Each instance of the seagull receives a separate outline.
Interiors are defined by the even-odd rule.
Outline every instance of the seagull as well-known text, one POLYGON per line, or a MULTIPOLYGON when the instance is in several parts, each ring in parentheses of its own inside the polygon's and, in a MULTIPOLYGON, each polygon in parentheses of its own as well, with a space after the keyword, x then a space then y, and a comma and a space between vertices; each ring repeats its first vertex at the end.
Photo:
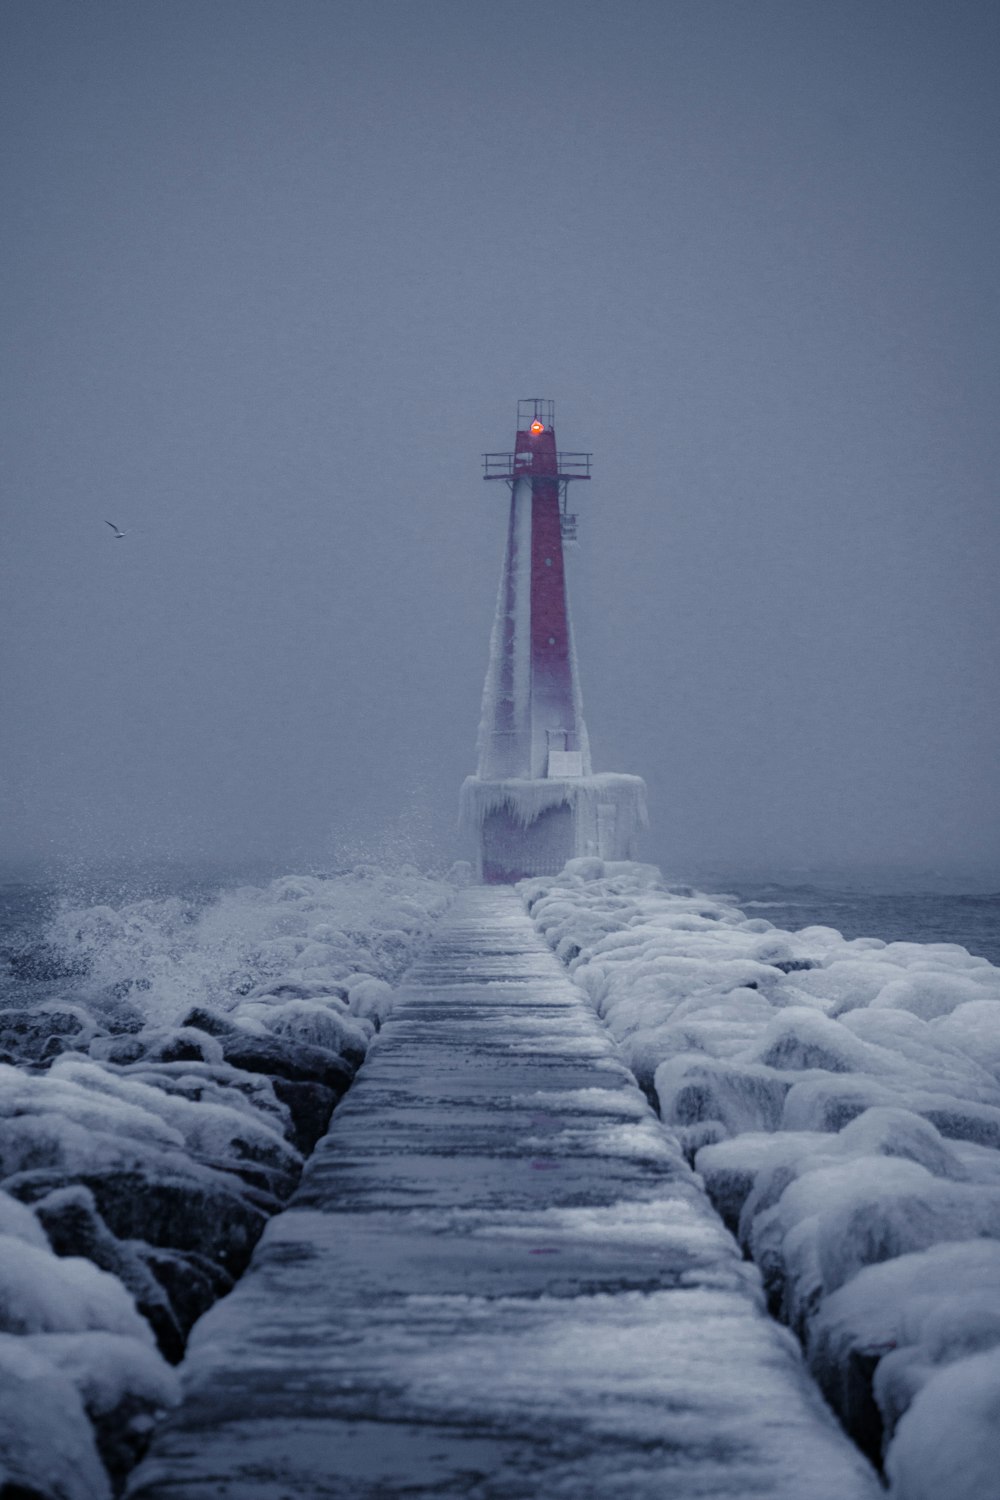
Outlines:
POLYGON ((123 539, 127 532, 121 530, 111 521, 104 522, 111 527, 115 534, 115 539, 123 539))

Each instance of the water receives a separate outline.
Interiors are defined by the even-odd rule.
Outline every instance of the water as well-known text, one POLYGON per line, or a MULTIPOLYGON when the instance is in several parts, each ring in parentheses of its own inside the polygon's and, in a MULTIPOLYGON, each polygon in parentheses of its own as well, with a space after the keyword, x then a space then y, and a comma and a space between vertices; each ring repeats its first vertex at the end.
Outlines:
POLYGON ((887 941, 958 944, 1000 966, 1000 893, 950 892, 911 890, 873 890, 805 884, 791 886, 771 881, 737 882, 732 891, 748 915, 761 915, 778 927, 794 930, 813 925, 833 926, 847 938, 874 937, 887 941))
POLYGON ((53 998, 68 998, 86 980, 88 971, 79 954, 67 949, 57 929, 60 914, 73 909, 92 911, 105 906, 118 910, 140 903, 182 904, 193 916, 213 899, 223 886, 218 875, 175 869, 154 873, 147 870, 105 872, 82 881, 60 882, 43 878, 0 878, 0 1005, 29 1005, 53 998))
POLYGON ((212 1003, 217 993, 229 999, 291 961, 295 935, 330 918, 353 930, 353 935, 371 947, 372 905, 392 905, 399 890, 379 879, 352 884, 345 874, 277 877, 273 869, 208 871, 199 867, 146 867, 79 874, 70 881, 0 878, 0 1005, 32 1006, 54 998, 66 1001, 126 993, 143 994, 151 1020, 169 1023, 175 1012, 196 1003, 212 1003))
MULTIPOLYGON (((249 902, 234 955, 231 918, 222 946, 216 929, 212 938, 216 953, 190 951, 208 942, 202 917, 215 902, 231 907, 250 871, 206 873, 204 869, 173 869, 107 872, 74 887, 39 879, 0 879, 0 1004, 29 1006, 54 998, 68 999, 94 985, 93 943, 87 959, 65 941, 65 913, 70 910, 94 914, 102 906, 129 913, 132 937, 123 945, 119 934, 98 965, 102 985, 133 982, 136 963, 156 961, 161 973, 175 954, 181 968, 214 966, 227 972, 254 946, 253 924, 264 915, 249 902)), ((765 917, 776 926, 793 930, 817 924, 836 928, 847 937, 876 937, 888 941, 958 944, 1000 966, 1000 893, 920 888, 864 888, 857 882, 801 882, 764 878, 732 879, 699 877, 696 883, 704 890, 730 892, 749 915, 765 917)))

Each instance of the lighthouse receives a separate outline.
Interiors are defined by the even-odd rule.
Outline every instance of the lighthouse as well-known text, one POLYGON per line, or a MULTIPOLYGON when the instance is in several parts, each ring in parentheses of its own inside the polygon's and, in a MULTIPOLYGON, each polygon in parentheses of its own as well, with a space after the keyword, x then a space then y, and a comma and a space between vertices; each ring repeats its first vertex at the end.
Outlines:
POLYGON ((475 841, 478 876, 485 883, 507 883, 529 875, 556 874, 570 858, 590 855, 605 859, 633 859, 638 831, 645 819, 645 786, 639 776, 593 772, 581 696, 568 601, 563 543, 576 536, 576 516, 568 509, 571 483, 590 480, 591 454, 558 451, 552 401, 532 397, 519 402, 514 451, 484 454, 484 479, 506 484, 510 498, 507 536, 482 705, 476 775, 465 779, 461 797, 462 822, 475 841))

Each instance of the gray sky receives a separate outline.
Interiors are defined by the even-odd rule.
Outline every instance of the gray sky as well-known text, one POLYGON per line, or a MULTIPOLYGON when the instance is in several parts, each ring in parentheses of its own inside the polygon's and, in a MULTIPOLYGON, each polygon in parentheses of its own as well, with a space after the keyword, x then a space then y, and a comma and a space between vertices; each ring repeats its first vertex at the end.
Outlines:
POLYGON ((571 585, 595 767, 646 777, 654 820, 646 852, 677 874, 713 863, 999 867, 997 566, 1000 9, 992 0, 605 0, 362 0, 7 1, 1 11, 3 171, 3 817, 10 856, 153 855, 324 861, 395 824, 451 853, 458 785, 470 769, 503 539, 505 488, 480 482, 480 451, 511 446, 517 397, 554 397, 560 446, 595 451, 571 585))

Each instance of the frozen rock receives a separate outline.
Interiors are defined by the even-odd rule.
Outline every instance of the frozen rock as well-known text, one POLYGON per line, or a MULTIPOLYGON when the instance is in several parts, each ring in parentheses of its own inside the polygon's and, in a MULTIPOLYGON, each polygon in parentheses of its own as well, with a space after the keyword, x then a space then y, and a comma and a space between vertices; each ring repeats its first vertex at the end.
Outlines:
POLYGON ((867 1109, 875 1107, 892 1107, 904 1103, 905 1094, 885 1082, 864 1075, 838 1074, 829 1076, 817 1076, 793 1081, 785 1099, 780 1121, 780 1129, 787 1131, 837 1132, 867 1109))
POLYGON ((107 1333, 44 1333, 26 1338, 29 1348, 56 1367, 76 1388, 92 1425, 99 1453, 116 1491, 144 1451, 154 1424, 180 1399, 180 1383, 177 1376, 152 1349, 129 1338, 107 1333))
POLYGON ((768 1023, 763 1035, 750 1055, 757 1061, 769 1067, 784 1070, 821 1070, 835 1074, 894 1071, 892 1057, 881 1058, 842 1025, 818 1012, 799 1007, 793 1007, 782 1011, 768 1023))
POLYGON ((899 1419, 937 1368, 977 1353, 1000 1347, 1000 1300, 996 1286, 975 1285, 962 1290, 950 1286, 932 1299, 911 1298, 903 1313, 900 1337, 908 1342, 883 1356, 875 1373, 874 1393, 883 1417, 887 1437, 891 1438, 899 1419))
MULTIPOLYGON (((774 1168, 785 1168, 789 1161, 796 1162, 807 1155, 823 1137, 810 1133, 799 1134, 759 1132, 745 1132, 735 1137, 702 1146, 695 1156, 695 1169, 702 1177, 712 1202, 732 1232, 738 1233, 746 1202, 759 1180, 767 1173, 770 1178, 774 1168)), ((788 1172, 781 1189, 795 1174, 788 1172)), ((751 1209, 748 1223, 754 1215, 751 1209)))
POLYGON ((84 1257, 100 1269, 116 1277, 131 1295, 139 1311, 150 1324, 162 1353, 174 1363, 183 1356, 183 1332, 165 1291, 144 1260, 135 1242, 121 1241, 112 1234, 97 1211, 92 1192, 78 1184, 51 1193, 35 1202, 35 1213, 57 1257, 84 1257))
POLYGON ((252 1194, 233 1177, 196 1163, 179 1153, 153 1155, 146 1153, 112 1167, 95 1167, 66 1173, 53 1168, 20 1173, 6 1182, 7 1191, 30 1203, 54 1190, 80 1183, 91 1190, 98 1211, 111 1232, 120 1240, 144 1240, 151 1244, 204 1254, 234 1275, 243 1269, 269 1215, 252 1200, 252 1194))
POLYGON ((290 1001, 273 1008, 267 1019, 267 1026, 275 1035, 335 1052, 356 1068, 363 1061, 373 1029, 371 1022, 348 1017, 331 1008, 312 1001, 290 1001))
POLYGON ((61 1258, 21 1239, 4 1236, 0 1242, 0 1331, 10 1333, 109 1331, 152 1345, 153 1335, 118 1278, 98 1269, 87 1260, 75 1257, 61 1258))
POLYGON ((144 1058, 147 1050, 145 1042, 139 1034, 99 1036, 92 1041, 88 1049, 90 1057, 103 1063, 109 1063, 115 1066, 126 1066, 144 1058))
POLYGON ((0 1175, 5 1176, 35 1167, 59 1165, 69 1170, 91 1164, 96 1158, 113 1159, 129 1157, 145 1148, 167 1150, 183 1145, 182 1133, 165 1122, 160 1114, 126 1098, 108 1096, 61 1075, 32 1076, 0 1066, 0 1117, 6 1116, 0 1139, 0 1175))
POLYGON ((223 1013, 208 1006, 194 1006, 187 1012, 181 1023, 182 1028, 194 1028, 215 1037, 220 1037, 238 1032, 239 1028, 233 1019, 223 1013))
POLYGON ((22 1061, 38 1061, 70 1048, 86 1048, 99 1030, 94 1018, 81 1006, 56 1002, 49 1002, 30 1009, 0 1008, 0 1047, 22 1061))
POLYGON ((991 1500, 1000 1492, 1000 1349, 958 1361, 940 1371, 927 1382, 900 1423, 886 1460, 892 1500, 991 1500))
POLYGON ((0 1189, 0 1235, 22 1240, 38 1249, 45 1250, 49 1244, 48 1238, 42 1225, 31 1208, 0 1189))
POLYGON ((0 1493, 12 1500, 111 1500, 111 1488, 98 1454, 93 1431, 74 1383, 50 1361, 30 1347, 29 1340, 0 1333, 0 1493))
POLYGON ((289 1108, 292 1124, 290 1133, 293 1145, 305 1156, 310 1154, 318 1141, 327 1131, 334 1106, 338 1096, 333 1090, 320 1083, 290 1080, 276 1077, 273 1081, 274 1091, 279 1100, 289 1108))
POLYGON ((273 1080, 266 1076, 235 1068, 226 1063, 209 1065, 195 1062, 165 1064, 142 1063, 123 1070, 124 1075, 150 1087, 197 1102, 205 1100, 260 1116, 281 1134, 288 1135, 290 1121, 287 1108, 276 1097, 273 1080))
POLYGON ((594 857, 579 857, 567 861, 564 870, 564 874, 576 876, 583 881, 593 881, 603 879, 605 872, 604 860, 594 857))
POLYGON ((137 1039, 145 1043, 143 1057, 150 1062, 201 1061, 211 1064, 223 1062, 222 1047, 218 1039, 201 1029, 193 1027, 178 1027, 160 1031, 147 1031, 140 1033, 137 1039))
POLYGON ((930 1029, 935 1041, 975 1059, 1000 1085, 1000 1004, 995 1000, 970 1000, 957 1006, 946 1015, 931 1020, 930 1029))
POLYGON ((1000 1342, 1000 1243, 976 1238, 962 1243, 946 1242, 866 1268, 826 1300, 814 1327, 809 1352, 811 1368, 831 1403, 843 1415, 868 1403, 889 1438, 902 1412, 938 1366, 1000 1342))
MULTIPOLYGON (((520 890, 533 919, 620 1043, 623 1057, 644 1079, 651 1072, 662 1116, 692 1154, 715 1204, 754 1255, 771 1304, 808 1343, 817 1336, 824 1387, 858 1440, 877 1460, 882 1439, 948 1358, 957 1367, 995 1336, 995 1320, 969 1285, 952 1294, 946 1260, 952 1249, 970 1253, 1000 1232, 1000 970, 955 945, 846 940, 832 928, 813 926, 791 934, 745 916, 728 900, 668 887, 631 865, 585 872, 575 865, 558 876, 523 882, 520 890), (930 1258, 937 1273, 907 1305, 908 1332, 885 1334, 886 1308, 877 1309, 866 1332, 833 1342, 823 1333, 827 1310, 870 1279, 930 1258)), ((942 1475, 926 1493, 952 1495, 942 1475)))
POLYGON ((195 1251, 183 1251, 148 1245, 140 1241, 132 1241, 132 1245, 168 1297, 174 1316, 185 1337, 205 1311, 232 1289, 234 1278, 214 1260, 195 1251))
POLYGON ((871 1107, 854 1119, 831 1141, 826 1137, 826 1147, 844 1157, 883 1156, 898 1157, 917 1162, 936 1176, 959 1181, 967 1180, 969 1174, 958 1153, 929 1120, 910 1110, 893 1107, 871 1107))
POLYGON ((772 1264, 784 1282, 783 1295, 790 1322, 800 1319, 814 1292, 810 1277, 818 1270, 822 1296, 841 1288, 865 1266, 929 1247, 939 1242, 985 1235, 1000 1236, 1000 1192, 938 1179, 916 1162, 892 1157, 855 1157, 806 1171, 786 1187, 777 1205, 756 1214, 749 1239, 758 1265, 772 1264), (798 1285, 799 1265, 807 1265, 806 1284, 798 1285))
POLYGON ((324 1048, 307 1045, 271 1035, 258 1037, 237 1036, 223 1038, 222 1042, 225 1060, 230 1066, 296 1082, 317 1082, 332 1090, 339 1097, 344 1093, 352 1080, 354 1069, 338 1055, 324 1048))
POLYGON ((912 973, 903 978, 895 978, 885 985, 871 1002, 872 1009, 893 1008, 906 1010, 924 1020, 947 1015, 959 1006, 971 1002, 987 999, 1000 1000, 1000 975, 983 979, 936 970, 912 973))
POLYGON ((183 1092, 156 1088, 134 1076, 115 1074, 90 1062, 62 1060, 49 1076, 60 1082, 65 1080, 112 1102, 159 1117, 175 1139, 197 1157, 260 1163, 288 1175, 297 1176, 302 1161, 273 1122, 247 1109, 202 1096, 195 1100, 183 1092))
POLYGON ((735 1062, 707 1057, 700 1054, 682 1054, 666 1061, 656 1069, 654 1082, 663 1121, 671 1125, 688 1126, 711 1120, 720 1121, 727 1132, 734 1135, 748 1131, 775 1130, 781 1120, 783 1104, 792 1081, 786 1074, 760 1064, 735 1062))

